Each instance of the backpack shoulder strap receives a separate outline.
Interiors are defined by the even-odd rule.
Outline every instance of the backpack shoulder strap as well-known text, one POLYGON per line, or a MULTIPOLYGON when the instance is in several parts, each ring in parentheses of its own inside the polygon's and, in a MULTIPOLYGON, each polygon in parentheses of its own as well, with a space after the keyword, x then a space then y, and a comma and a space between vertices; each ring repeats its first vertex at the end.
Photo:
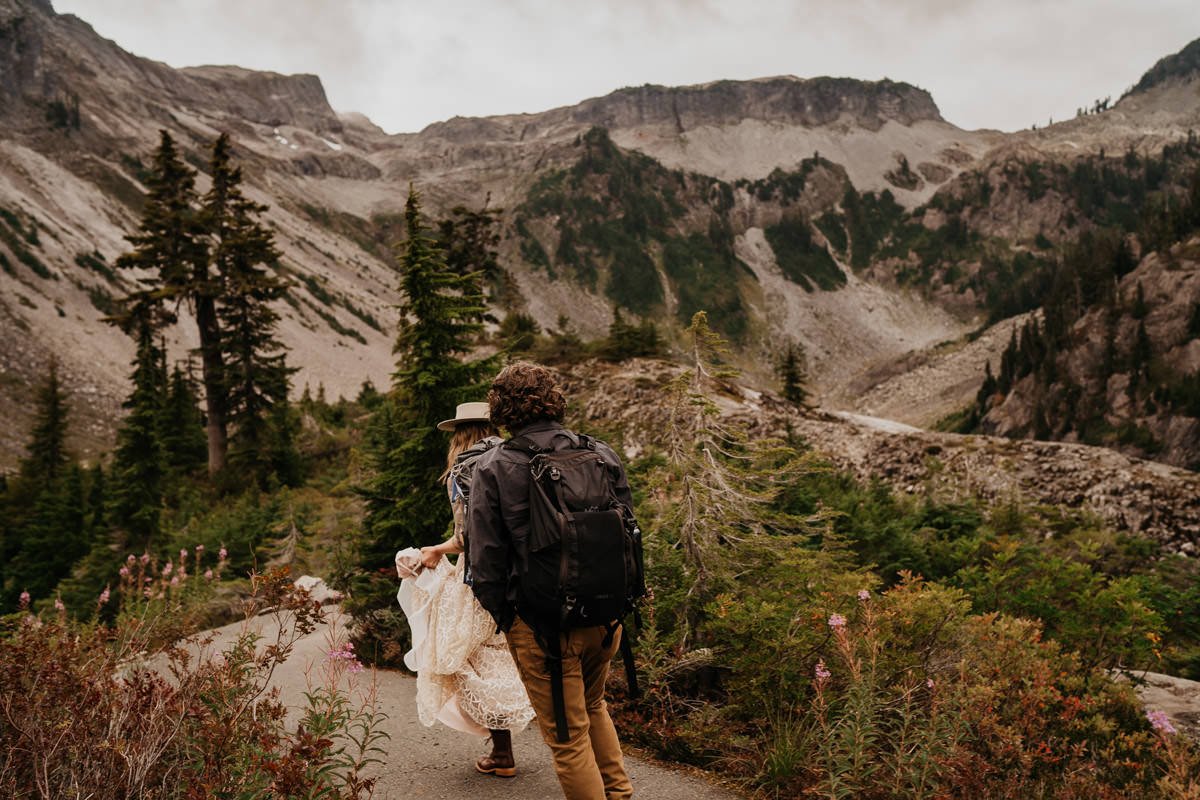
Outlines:
POLYGON ((521 451, 533 456, 537 455, 545 451, 528 436, 518 436, 504 442, 500 447, 521 451))

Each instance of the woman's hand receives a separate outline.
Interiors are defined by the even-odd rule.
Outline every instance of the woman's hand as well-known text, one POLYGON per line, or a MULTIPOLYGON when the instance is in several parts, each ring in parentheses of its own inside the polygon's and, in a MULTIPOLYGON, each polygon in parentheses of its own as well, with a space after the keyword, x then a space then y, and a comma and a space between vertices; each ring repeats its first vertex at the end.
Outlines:
POLYGON ((427 546, 420 549, 420 564, 424 567, 430 569, 435 569, 441 561, 443 554, 442 549, 438 546, 427 546))

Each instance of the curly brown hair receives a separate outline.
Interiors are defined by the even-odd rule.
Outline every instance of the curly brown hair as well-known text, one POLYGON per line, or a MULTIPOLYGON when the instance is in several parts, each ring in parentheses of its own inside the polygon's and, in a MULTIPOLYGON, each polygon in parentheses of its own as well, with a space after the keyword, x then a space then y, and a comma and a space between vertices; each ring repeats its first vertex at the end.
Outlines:
POLYGON ((566 407, 566 400, 553 372, 544 366, 528 361, 517 361, 505 367, 494 379, 487 397, 490 418, 493 424, 513 432, 535 422, 547 420, 562 421, 566 407))

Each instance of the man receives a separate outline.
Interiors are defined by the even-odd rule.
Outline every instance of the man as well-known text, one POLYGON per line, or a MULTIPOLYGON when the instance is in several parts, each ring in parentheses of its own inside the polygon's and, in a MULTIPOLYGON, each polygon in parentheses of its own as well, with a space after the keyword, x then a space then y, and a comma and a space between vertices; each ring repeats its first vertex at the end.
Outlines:
MULTIPOLYGON (((567 800, 614 800, 632 797, 632 786, 626 773, 618 738, 606 706, 604 691, 609 664, 619 644, 621 631, 608 624, 572 629, 559 636, 566 737, 558 737, 550 665, 538 634, 522 616, 520 576, 529 556, 531 456, 522 449, 500 446, 478 459, 471 485, 468 515, 468 555, 474 593, 505 634, 545 740, 552 750, 557 775, 567 800)), ((516 362, 503 369, 493 382, 488 398, 490 421, 545 452, 580 447, 580 437, 561 426, 567 402, 549 369, 529 362, 516 362)), ((616 500, 631 509, 632 500, 623 465, 610 447, 596 441, 594 451, 612 467, 616 500)))

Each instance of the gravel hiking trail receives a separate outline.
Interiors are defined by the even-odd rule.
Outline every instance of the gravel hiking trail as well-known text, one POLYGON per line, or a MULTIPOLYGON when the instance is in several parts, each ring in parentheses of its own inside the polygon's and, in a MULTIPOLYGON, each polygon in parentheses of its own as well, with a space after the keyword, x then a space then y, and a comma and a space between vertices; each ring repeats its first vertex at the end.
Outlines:
MULTIPOLYGON (((379 709, 387 717, 380 727, 390 737, 380 744, 386 752, 382 765, 373 766, 370 773, 378 779, 373 797, 382 800, 485 798, 489 800, 554 800, 562 797, 549 754, 534 724, 513 737, 518 774, 510 780, 476 773, 473 762, 488 749, 484 740, 440 726, 424 727, 417 718, 415 699, 415 678, 399 671, 367 669, 351 677, 363 686, 375 681, 379 709)), ((647 800, 736 800, 745 796, 681 768, 672 768, 626 753, 626 763, 637 797, 647 800)), ((334 607, 325 607, 326 622, 296 642, 289 659, 275 670, 271 684, 280 688, 282 701, 292 709, 302 708, 310 674, 316 682, 334 634, 344 629, 347 618, 334 607)), ((279 621, 269 614, 213 630, 217 638, 203 650, 209 654, 221 650, 248 626, 263 637, 260 648, 274 640, 279 621)))

